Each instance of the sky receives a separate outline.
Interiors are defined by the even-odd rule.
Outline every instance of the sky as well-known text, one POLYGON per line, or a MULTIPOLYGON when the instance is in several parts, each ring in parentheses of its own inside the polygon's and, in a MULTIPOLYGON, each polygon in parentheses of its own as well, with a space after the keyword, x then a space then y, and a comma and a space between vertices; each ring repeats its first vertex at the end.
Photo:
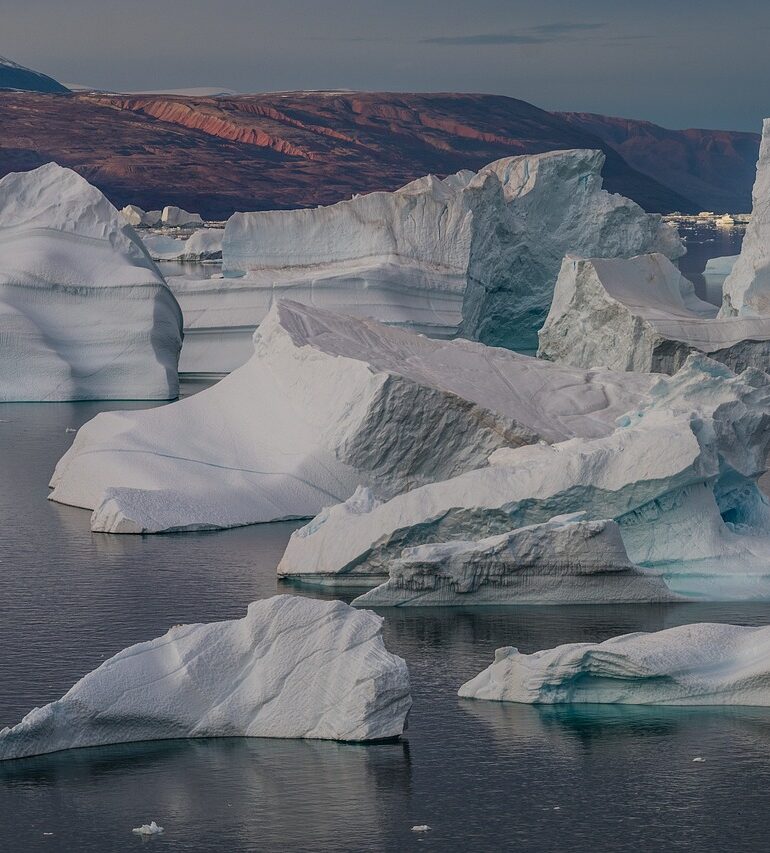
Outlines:
POLYGON ((49 74, 62 81, 118 91, 208 86, 251 92, 315 89, 484 92, 518 97, 546 109, 586 111, 650 120, 671 128, 698 127, 760 131, 762 118, 770 115, 770 2, 763 0, 579 0, 231 0, 1 0, 0 55, 49 74))

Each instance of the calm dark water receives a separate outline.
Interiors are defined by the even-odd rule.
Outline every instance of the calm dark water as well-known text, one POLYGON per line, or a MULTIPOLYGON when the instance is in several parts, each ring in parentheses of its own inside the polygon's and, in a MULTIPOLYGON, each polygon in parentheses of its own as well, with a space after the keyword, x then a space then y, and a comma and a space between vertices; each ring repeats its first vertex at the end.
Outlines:
MULTIPOLYGON (((513 644, 526 652, 568 641, 595 641, 632 630, 654 630, 698 620, 770 625, 770 605, 711 604, 608 607, 527 607, 468 611, 429 609, 386 612, 386 645, 409 662, 415 702, 407 734, 401 743, 371 746, 267 740, 174 741, 76 751, 0 764, 0 850, 104 853, 149 847, 159 851, 450 851, 677 851, 766 850, 770 821, 770 709, 536 708, 458 700, 457 687, 489 663, 496 647, 513 644), (152 819, 165 826, 165 835, 143 842, 130 829, 152 819), (429 824, 432 831, 419 835, 409 831, 414 824, 429 824)), ((48 476, 80 425, 105 408, 136 408, 136 404, 8 404, 0 407, 0 572, 0 726, 17 722, 29 709, 60 697, 79 677, 125 646, 163 634, 174 623, 239 617, 251 600, 286 591, 317 594, 277 584, 274 570, 294 524, 265 525, 217 533, 115 538, 89 532, 88 513, 46 502, 48 476)))
POLYGON ((679 229, 688 253, 677 262, 683 274, 693 282, 697 296, 720 306, 722 301, 721 286, 717 288, 710 288, 702 274, 708 259, 739 254, 746 226, 736 226, 728 228, 720 227, 709 224, 700 224, 696 225, 680 225, 679 229))

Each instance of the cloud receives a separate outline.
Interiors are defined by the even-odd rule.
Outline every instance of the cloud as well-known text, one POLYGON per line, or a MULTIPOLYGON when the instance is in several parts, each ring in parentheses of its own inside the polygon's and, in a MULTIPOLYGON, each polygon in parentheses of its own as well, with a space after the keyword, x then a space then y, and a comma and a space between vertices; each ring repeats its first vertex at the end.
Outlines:
POLYGON ((451 45, 469 45, 484 46, 507 45, 526 45, 541 44, 569 40, 570 36, 585 32, 599 30, 607 25, 603 23, 561 22, 556 22, 526 28, 522 31, 514 33, 486 33, 451 36, 437 36, 420 39, 420 43, 446 46, 451 45))

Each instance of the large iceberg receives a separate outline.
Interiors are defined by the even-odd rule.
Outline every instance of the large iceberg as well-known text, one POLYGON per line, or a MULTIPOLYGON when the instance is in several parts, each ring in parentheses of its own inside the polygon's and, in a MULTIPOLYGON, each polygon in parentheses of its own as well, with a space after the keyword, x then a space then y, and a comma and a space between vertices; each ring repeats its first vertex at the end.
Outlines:
POLYGON ((511 647, 498 649, 491 665, 460 688, 457 695, 468 698, 535 704, 580 703, 603 703, 645 705, 739 705, 770 706, 770 627, 745 627, 726 624, 696 623, 651 633, 635 633, 617 636, 600 643, 580 643, 568 644, 526 655, 511 647))
POLYGON ((601 190, 602 151, 572 150, 504 158, 475 173, 465 171, 441 180, 429 175, 391 193, 376 192, 318 209, 234 214, 226 225, 223 249, 225 272, 246 274, 241 287, 255 292, 251 299, 267 308, 274 293, 330 307, 346 306, 344 310, 444 338, 454 334, 515 349, 535 349, 537 330, 546 315, 562 258, 570 251, 582 256, 627 257, 656 250, 674 259, 685 252, 675 229, 626 198, 601 190))
POLYGON ((770 376, 750 369, 737 378, 729 369, 702 356, 693 356, 675 377, 662 377, 642 405, 621 419, 615 432, 595 439, 576 438, 551 445, 540 444, 495 451, 487 467, 415 489, 384 502, 362 489, 346 502, 326 509, 308 524, 293 533, 277 571, 280 576, 302 581, 375 585, 388 579, 390 565, 409 547, 501 535, 526 525, 540 524, 558 515, 584 510, 587 520, 616 520, 628 555, 633 564, 661 571, 671 591, 688 596, 721 597, 765 597, 770 590, 768 504, 755 483, 764 470, 770 435, 770 376))
POLYGON ((130 204, 121 209, 121 213, 131 226, 135 227, 146 226, 155 226, 161 223, 162 210, 149 211, 145 211, 137 205, 130 204))
POLYGON ((0 401, 46 401, 100 399, 169 399, 178 394, 177 365, 182 338, 182 315, 176 301, 136 234, 103 194, 72 170, 51 163, 29 172, 8 174, 0 182, 0 337, 3 351, 0 366, 0 401))
POLYGON ((405 661, 387 651, 382 638, 382 619, 371 612, 357 610, 339 601, 325 602, 285 594, 250 604, 245 618, 222 622, 175 626, 162 637, 126 648, 81 679, 59 700, 29 712, 17 726, 0 730, 0 761, 82 747, 172 738, 227 737, 313 738, 363 742, 401 736, 411 703, 409 677, 405 661))
POLYGON ((577 370, 464 340, 444 342, 286 301, 276 304, 256 335, 253 359, 214 386, 172 405, 153 410, 102 413, 83 427, 57 466, 52 482, 52 500, 94 510, 92 530, 135 533, 214 528, 315 515, 326 505, 347 499, 361 483, 387 498, 411 488, 484 465, 495 449, 541 441, 556 442, 575 435, 596 436, 610 434, 617 417, 637 404, 657 381, 655 377, 577 370))
POLYGON ((723 286, 723 304, 720 312, 722 316, 770 317, 770 118, 764 120, 762 138, 753 193, 753 204, 751 220, 746 230, 740 254, 723 286))
MULTIPOLYGON (((219 261, 222 257, 222 240, 225 229, 217 228, 203 228, 195 230, 188 238, 171 237, 165 234, 146 234, 142 236, 142 240, 153 260, 186 262, 219 261)), ((168 285, 173 286, 173 277, 168 285)))
POLYGON ((183 209, 172 205, 163 208, 160 219, 162 224, 172 227, 179 227, 193 225, 203 225, 203 220, 200 214, 187 212, 183 209))
POLYGON ((610 520, 585 521, 583 513, 576 513, 476 541, 452 541, 408 548, 390 564, 388 581, 354 600, 354 606, 410 606, 530 603, 605 603, 667 601, 675 598, 657 572, 640 570, 629 561, 617 524, 610 520))
POLYGON ((698 299, 692 285, 667 258, 658 253, 631 258, 595 259, 564 258, 555 289, 550 312, 539 334, 541 357, 585 368, 604 366, 616 370, 674 373, 683 365, 690 353, 700 351, 740 372, 749 366, 761 369, 770 369, 770 318, 744 317, 717 317, 717 307, 698 299))

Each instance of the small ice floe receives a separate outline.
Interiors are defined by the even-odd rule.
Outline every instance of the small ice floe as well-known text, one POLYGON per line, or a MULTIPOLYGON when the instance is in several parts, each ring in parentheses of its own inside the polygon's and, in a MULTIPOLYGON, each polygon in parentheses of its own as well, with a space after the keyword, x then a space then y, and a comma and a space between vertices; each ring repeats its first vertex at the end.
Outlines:
POLYGON ((65 429, 65 433, 76 433, 77 431, 77 429, 68 427, 66 428, 65 429))
POLYGON ((431 827, 427 825, 416 825, 411 828, 412 832, 420 833, 430 831, 431 827))
POLYGON ((698 756, 693 759, 693 763, 700 763, 705 762, 706 759, 702 757, 698 756))
POLYGON ((141 836, 149 836, 161 834, 164 832, 164 828, 160 826, 153 820, 149 825, 145 824, 139 827, 132 829, 132 832, 141 836))

